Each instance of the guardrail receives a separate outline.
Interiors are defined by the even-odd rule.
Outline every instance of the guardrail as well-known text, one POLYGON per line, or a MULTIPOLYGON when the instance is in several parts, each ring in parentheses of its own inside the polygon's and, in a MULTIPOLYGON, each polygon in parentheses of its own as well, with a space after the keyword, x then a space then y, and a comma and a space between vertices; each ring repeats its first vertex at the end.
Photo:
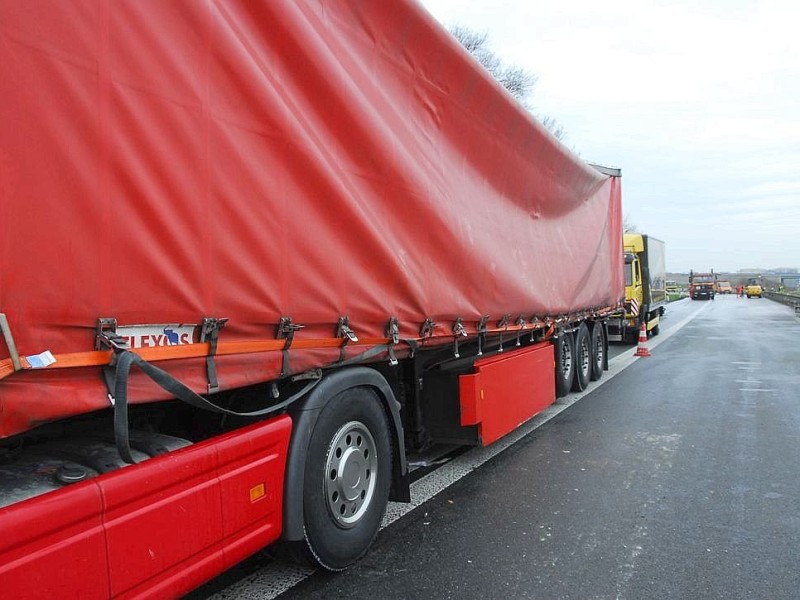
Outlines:
POLYGON ((800 296, 789 294, 766 291, 762 293, 764 297, 777 302, 788 305, 793 307, 796 315, 800 316, 800 296))

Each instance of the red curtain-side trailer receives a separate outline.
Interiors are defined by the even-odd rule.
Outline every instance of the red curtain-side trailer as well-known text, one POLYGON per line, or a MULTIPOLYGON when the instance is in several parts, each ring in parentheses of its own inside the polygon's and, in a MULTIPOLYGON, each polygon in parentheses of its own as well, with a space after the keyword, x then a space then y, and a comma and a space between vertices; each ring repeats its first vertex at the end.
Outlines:
POLYGON ((584 390, 607 367, 607 318, 623 305, 620 171, 588 165, 565 148, 508 95, 416 2, 189 0, 142 2, 135 0, 0 0, 0 434, 0 595, 11 597, 176 597, 279 538, 310 563, 332 570, 344 569, 368 551, 388 502, 410 500, 409 456, 431 456, 457 446, 491 444, 570 390, 584 390))

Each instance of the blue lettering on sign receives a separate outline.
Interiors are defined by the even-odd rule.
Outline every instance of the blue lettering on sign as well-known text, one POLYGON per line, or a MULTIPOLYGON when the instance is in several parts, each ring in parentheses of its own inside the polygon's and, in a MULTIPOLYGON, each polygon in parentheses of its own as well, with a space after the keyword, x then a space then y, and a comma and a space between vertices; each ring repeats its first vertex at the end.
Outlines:
POLYGON ((179 345, 180 343, 179 337, 177 333, 172 329, 164 328, 163 331, 167 338, 168 345, 179 345))

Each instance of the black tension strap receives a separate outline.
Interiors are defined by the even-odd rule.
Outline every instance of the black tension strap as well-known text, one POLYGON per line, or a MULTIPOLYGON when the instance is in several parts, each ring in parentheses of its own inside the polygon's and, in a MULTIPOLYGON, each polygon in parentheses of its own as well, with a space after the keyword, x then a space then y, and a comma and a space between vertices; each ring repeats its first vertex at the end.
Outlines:
POLYGON ((388 353, 391 349, 391 345, 385 344, 387 345, 377 345, 359 354, 347 359, 338 361, 334 363, 336 367, 348 366, 353 365, 360 364, 377 356, 383 353, 388 353))
POLYGON ((294 334, 298 331, 304 328, 305 326, 293 323, 292 318, 288 316, 282 316, 277 327, 276 337, 279 339, 286 339, 282 351, 282 363, 280 376, 283 377, 290 374, 289 355, 289 351, 293 342, 294 334))
POLYGON ((135 464, 130 447, 128 420, 128 384, 130 369, 135 365, 160 387, 182 401, 196 408, 233 416, 254 417, 264 416, 281 410, 312 390, 322 379, 313 379, 300 390, 282 402, 257 411, 247 412, 236 412, 217 405, 195 392, 165 371, 147 362, 138 355, 125 349, 115 348, 110 366, 114 368, 113 400, 114 404, 114 426, 116 446, 122 460, 130 464, 135 464))
POLYGON ((227 322, 229 318, 207 318, 203 319, 200 336, 200 342, 209 342, 209 353, 206 358, 206 363, 208 382, 208 394, 219 392, 219 384, 217 374, 215 359, 219 334, 227 322))

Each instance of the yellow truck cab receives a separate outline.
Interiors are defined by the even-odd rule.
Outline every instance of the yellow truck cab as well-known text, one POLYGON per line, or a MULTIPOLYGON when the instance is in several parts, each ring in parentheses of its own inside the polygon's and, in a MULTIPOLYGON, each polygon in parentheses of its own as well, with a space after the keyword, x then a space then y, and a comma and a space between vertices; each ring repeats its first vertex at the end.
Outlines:
POLYGON ((647 235, 638 233, 625 233, 623 237, 623 252, 626 283, 625 312, 608 322, 609 341, 636 341, 641 324, 645 323, 647 334, 658 335, 660 324, 660 317, 664 314, 667 301, 665 247, 664 242, 647 235))

